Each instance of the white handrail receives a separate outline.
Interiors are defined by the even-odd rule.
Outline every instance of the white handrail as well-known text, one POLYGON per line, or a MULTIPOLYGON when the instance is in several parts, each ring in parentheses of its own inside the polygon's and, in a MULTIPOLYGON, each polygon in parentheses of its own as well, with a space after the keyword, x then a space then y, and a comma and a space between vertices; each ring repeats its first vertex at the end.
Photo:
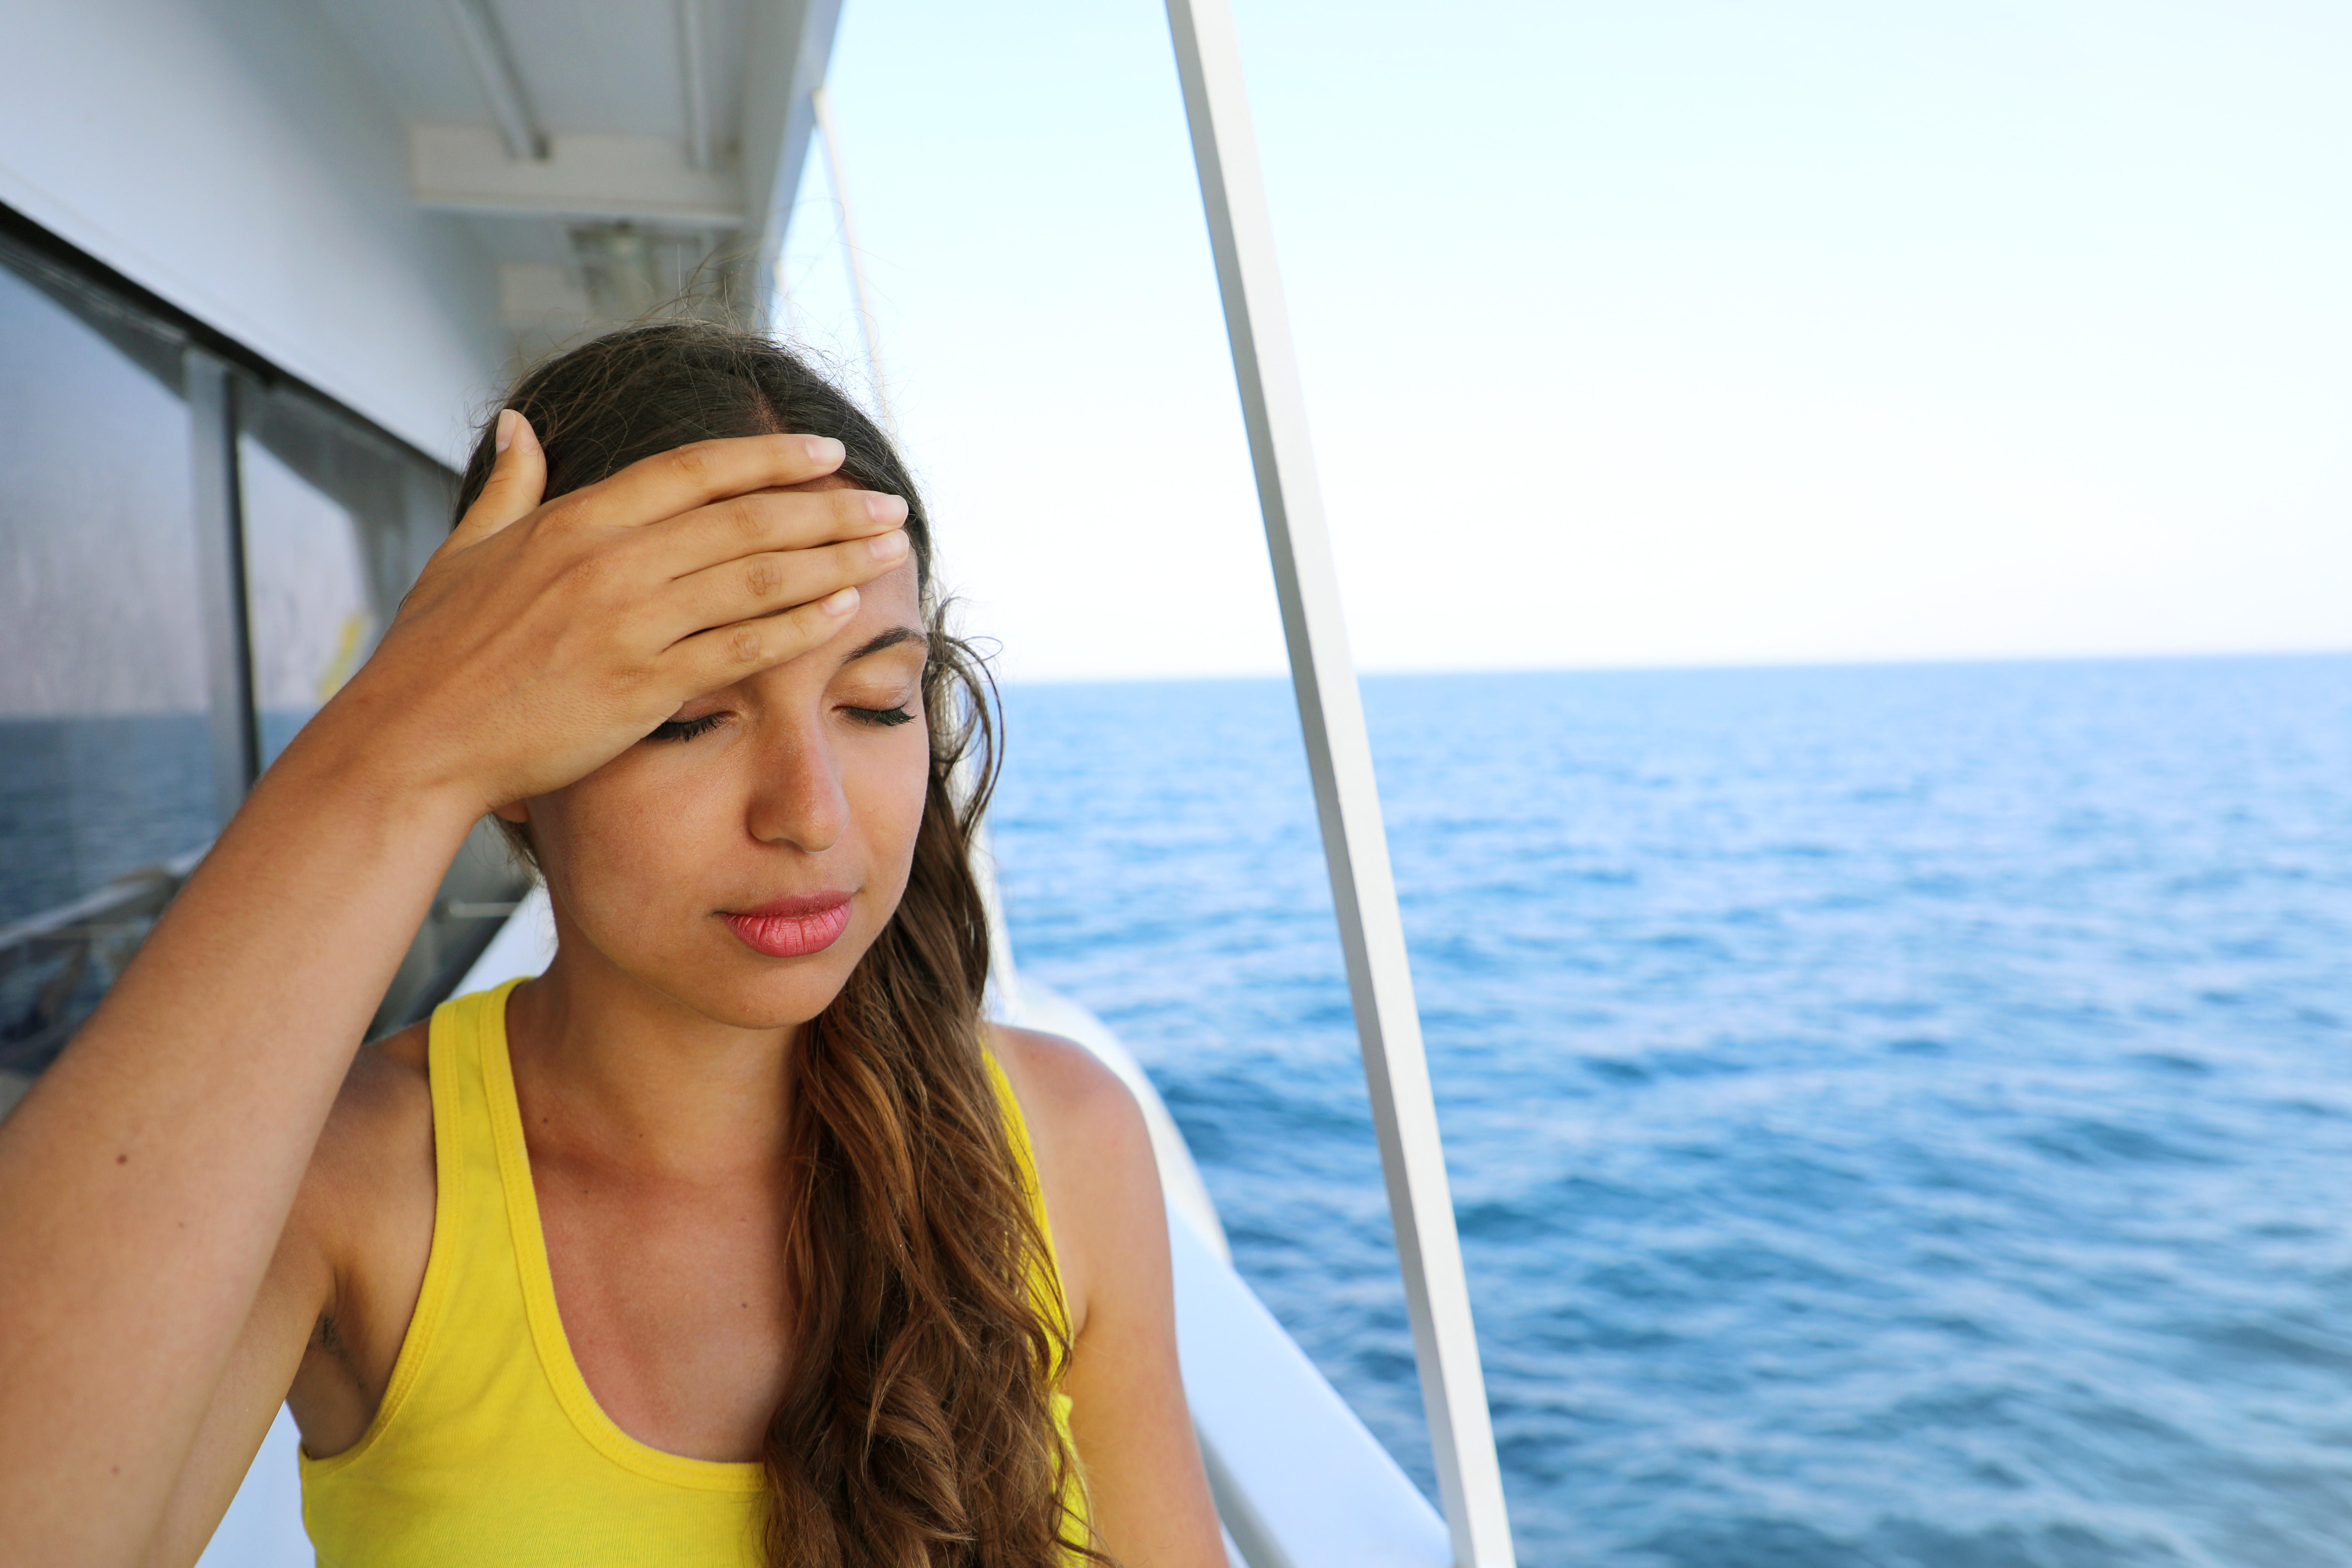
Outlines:
POLYGON ((1166 0, 1288 651, 1395 1233, 1444 1510, 1457 1568, 1513 1568, 1514 1555, 1442 1149, 1362 712, 1345 631, 1241 72, 1238 45, 1227 0, 1166 0))

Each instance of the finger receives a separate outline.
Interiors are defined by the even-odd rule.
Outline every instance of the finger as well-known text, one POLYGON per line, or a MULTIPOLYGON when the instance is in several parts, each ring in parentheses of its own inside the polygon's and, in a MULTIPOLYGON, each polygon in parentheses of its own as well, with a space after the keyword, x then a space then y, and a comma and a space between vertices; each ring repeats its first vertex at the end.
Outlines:
POLYGON ((830 489, 818 491, 766 492, 732 498, 691 510, 647 528, 631 541, 646 570, 681 578, 719 563, 772 552, 799 550, 901 531, 909 509, 902 498, 863 490, 830 489))
POLYGON ((856 587, 845 587, 821 600, 776 614, 751 618, 708 630, 676 643, 662 656, 661 664, 684 696, 715 690, 799 656, 833 637, 857 610, 859 596, 856 587))
POLYGON ((496 459, 480 492, 451 534, 451 541, 458 549, 494 534, 540 506, 546 480, 545 454, 529 420, 516 409, 505 409, 499 415, 496 459))
POLYGON ((716 628, 820 600, 842 588, 857 586, 887 573, 906 558, 909 544, 902 530, 823 547, 753 555, 715 565, 677 580, 648 610, 660 619, 655 632, 673 643, 716 628))
POLYGON ((637 526, 658 521, 723 499, 802 483, 835 472, 845 458, 843 443, 827 437, 777 435, 709 440, 688 445, 639 460, 612 477, 566 498, 571 511, 582 520, 615 527, 637 526))

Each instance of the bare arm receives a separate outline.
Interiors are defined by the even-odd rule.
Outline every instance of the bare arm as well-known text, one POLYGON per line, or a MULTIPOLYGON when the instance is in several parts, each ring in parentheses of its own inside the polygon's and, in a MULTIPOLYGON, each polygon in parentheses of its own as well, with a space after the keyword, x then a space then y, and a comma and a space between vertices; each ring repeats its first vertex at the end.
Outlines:
POLYGON ((903 520, 903 505, 857 491, 775 494, 835 466, 838 445, 793 436, 707 443, 657 458, 542 508, 539 447, 522 427, 478 503, 427 568, 375 657, 265 775, 99 1011, 0 1130, 0 1562, 53 1564, 137 1563, 157 1543, 169 1501, 232 1365, 277 1378, 291 1371, 329 1287, 314 1259, 273 1269, 303 1174, 371 1014, 467 826, 489 806, 561 786, 619 753, 688 699, 779 662, 828 637, 848 608, 837 592, 889 568, 866 542, 903 520))
POLYGON ((1102 1545, 1124 1568, 1223 1568, 1226 1562, 1184 1394, 1177 1353, 1165 1205, 1149 1136, 1139 1108, 1118 1078, 1079 1046, 1027 1031, 998 1029, 1001 1054, 1027 1108, 1076 1334, 1074 1356, 1063 1384, 1072 1402, 1072 1435, 1087 1480, 1092 1521, 1102 1545))
POLYGON ((321 1300, 331 1295, 330 1268, 318 1237, 300 1225, 301 1203, 298 1198, 295 1212, 198 1426, 167 1498, 143 1562, 150 1568, 190 1568, 199 1560, 246 1476, 297 1374, 321 1314, 321 1300))
POLYGON ((394 795, 369 778, 364 759, 314 747, 266 776, 96 1016, 0 1130, 0 1559, 60 1563, 131 1562, 143 1550, 255 1302, 320 1127, 371 1015, 466 827, 457 810, 394 795))

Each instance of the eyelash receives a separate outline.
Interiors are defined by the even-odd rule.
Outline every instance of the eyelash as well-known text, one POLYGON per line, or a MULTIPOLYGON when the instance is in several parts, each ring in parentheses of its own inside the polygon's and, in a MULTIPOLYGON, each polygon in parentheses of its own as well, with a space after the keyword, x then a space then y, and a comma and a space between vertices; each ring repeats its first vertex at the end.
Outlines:
MULTIPOLYGON (((722 714, 714 713, 683 721, 668 721, 656 727, 645 739, 651 742, 682 742, 695 739, 715 728, 722 718, 722 714)), ((915 716, 907 706, 887 709, 851 708, 845 710, 861 722, 882 728, 894 727, 913 721, 915 716)))
POLYGON ((715 728, 722 716, 715 713, 683 721, 669 721, 658 725, 646 737, 648 741, 669 742, 691 740, 715 728))

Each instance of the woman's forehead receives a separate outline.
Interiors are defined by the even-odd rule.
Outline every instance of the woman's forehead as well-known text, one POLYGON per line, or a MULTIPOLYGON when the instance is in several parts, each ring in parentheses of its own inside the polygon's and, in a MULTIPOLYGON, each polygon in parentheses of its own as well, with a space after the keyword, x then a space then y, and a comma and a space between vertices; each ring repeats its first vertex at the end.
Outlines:
POLYGON ((860 586, 858 610, 839 636, 860 641, 892 626, 906 625, 920 632, 923 626, 918 574, 912 554, 889 571, 860 586))

